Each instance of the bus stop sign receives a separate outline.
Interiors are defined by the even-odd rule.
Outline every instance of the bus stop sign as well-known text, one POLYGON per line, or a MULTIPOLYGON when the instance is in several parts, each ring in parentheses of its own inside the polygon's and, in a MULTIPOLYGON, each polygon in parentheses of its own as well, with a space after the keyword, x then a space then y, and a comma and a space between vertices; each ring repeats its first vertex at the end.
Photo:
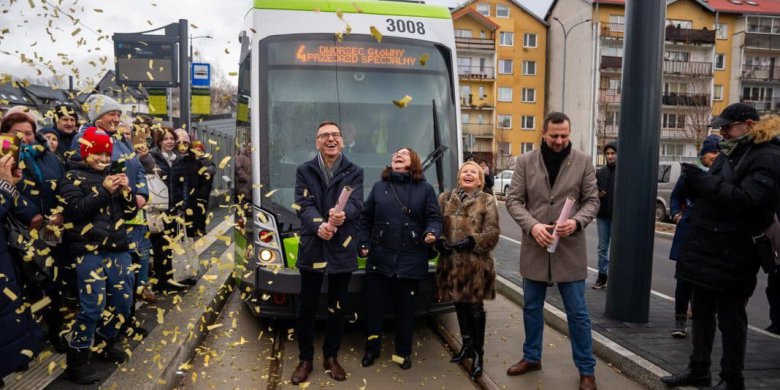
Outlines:
POLYGON ((191 85, 194 87, 210 87, 210 64, 206 63, 192 63, 191 76, 191 85))

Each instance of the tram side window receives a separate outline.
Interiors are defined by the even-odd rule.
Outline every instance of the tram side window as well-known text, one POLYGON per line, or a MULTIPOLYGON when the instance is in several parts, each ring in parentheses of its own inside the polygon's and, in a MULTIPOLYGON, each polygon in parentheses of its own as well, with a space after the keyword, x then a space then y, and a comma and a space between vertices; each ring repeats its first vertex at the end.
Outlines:
POLYGON ((252 179, 252 167, 251 118, 250 112, 251 90, 251 53, 247 53, 240 65, 239 74, 239 81, 237 101, 236 130, 236 142, 234 150, 234 198, 237 204, 240 204, 245 212, 251 213, 253 200, 252 179))

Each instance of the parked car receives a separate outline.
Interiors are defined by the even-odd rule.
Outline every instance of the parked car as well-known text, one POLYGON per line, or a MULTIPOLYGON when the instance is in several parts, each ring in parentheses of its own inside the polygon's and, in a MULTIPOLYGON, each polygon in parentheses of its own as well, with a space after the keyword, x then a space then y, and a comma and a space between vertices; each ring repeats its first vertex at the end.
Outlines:
POLYGON ((513 175, 513 170, 504 170, 494 177, 494 183, 493 190, 494 188, 494 193, 506 195, 513 175))
POLYGON ((663 222, 669 219, 670 215, 670 201, 671 193, 681 173, 681 166, 680 162, 661 162, 658 169, 657 192, 657 198, 655 214, 656 221, 663 222))

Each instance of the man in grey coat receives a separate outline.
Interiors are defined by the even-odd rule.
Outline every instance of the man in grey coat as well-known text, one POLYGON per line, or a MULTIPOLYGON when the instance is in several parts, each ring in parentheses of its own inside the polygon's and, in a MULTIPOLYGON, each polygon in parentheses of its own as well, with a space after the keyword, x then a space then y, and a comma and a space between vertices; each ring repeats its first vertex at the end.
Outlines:
POLYGON ((600 206, 595 172, 590 156, 572 148, 569 137, 571 131, 569 118, 564 113, 552 112, 544 118, 541 149, 518 156, 506 203, 507 210, 524 231, 521 248, 521 274, 523 278, 524 300, 523 315, 526 339, 524 343, 522 360, 508 369, 507 375, 516 376, 541 369, 542 335, 544 326, 543 309, 547 286, 552 283, 557 283, 566 310, 574 362, 580 372, 580 389, 596 389, 595 376, 595 360, 592 350, 591 327, 589 315, 584 295, 587 272, 586 242, 583 230, 595 217, 600 206), (570 216, 562 223, 556 224, 568 196, 575 200, 570 216), (553 232, 560 238, 556 249, 548 251, 554 239, 553 232))

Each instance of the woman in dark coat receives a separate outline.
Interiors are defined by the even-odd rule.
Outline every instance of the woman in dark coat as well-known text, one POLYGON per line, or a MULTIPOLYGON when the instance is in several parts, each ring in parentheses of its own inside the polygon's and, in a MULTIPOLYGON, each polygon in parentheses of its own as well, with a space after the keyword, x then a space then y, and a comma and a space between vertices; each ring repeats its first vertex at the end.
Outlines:
POLYGON ((403 370, 411 367, 412 337, 414 327, 415 295, 420 280, 426 278, 428 273, 428 261, 431 256, 432 246, 441 230, 441 214, 433 187, 425 181, 419 156, 411 148, 401 148, 393 154, 390 167, 384 169, 380 181, 375 183, 363 207, 358 232, 360 255, 367 258, 366 269, 366 303, 365 312, 367 336, 365 356, 360 364, 365 367, 372 365, 380 352, 382 328, 385 311, 385 302, 391 297, 395 304, 395 316, 397 323, 395 338, 395 353, 404 360, 398 362, 403 370))
POLYGON ((438 295, 441 299, 455 301, 458 322, 463 341, 461 350, 452 358, 450 362, 458 363, 469 357, 473 359, 470 377, 475 378, 482 374, 483 352, 486 317, 482 300, 495 298, 495 270, 492 252, 498 242, 500 232, 497 208, 493 195, 482 191, 484 174, 480 166, 473 162, 466 162, 460 169, 457 188, 449 192, 442 193, 438 198, 443 215, 442 239, 436 242, 440 255, 437 272, 438 295))
MULTIPOLYGON (((29 361, 44 348, 43 335, 37 323, 33 321, 29 311, 21 309, 24 297, 8 250, 5 229, 0 227, 0 284, 0 328, 0 388, 2 384, 2 378, 15 371, 22 370, 26 368, 29 361)), ((21 200, 18 192, 13 185, 20 180, 21 175, 13 175, 13 169, 14 161, 10 154, 0 158, 0 222, 1 224, 21 200)))

